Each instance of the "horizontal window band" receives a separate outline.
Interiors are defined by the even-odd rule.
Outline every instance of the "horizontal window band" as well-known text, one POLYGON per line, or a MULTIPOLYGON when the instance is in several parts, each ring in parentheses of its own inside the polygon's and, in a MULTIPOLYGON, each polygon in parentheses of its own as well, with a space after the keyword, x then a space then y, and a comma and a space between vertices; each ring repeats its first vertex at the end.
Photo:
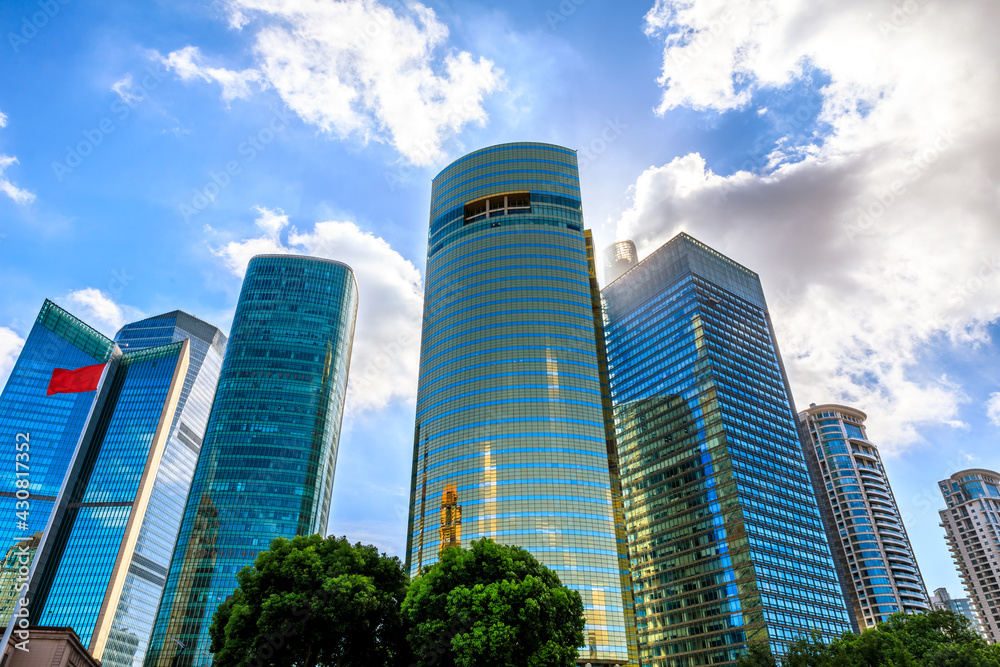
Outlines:
MULTIPOLYGON (((508 464, 490 466, 489 469, 481 468, 459 471, 428 480, 427 484, 432 484, 446 479, 450 479, 456 477, 480 474, 495 474, 500 471, 520 469, 543 468, 575 470, 582 470, 599 473, 608 474, 608 466, 589 466, 569 464, 563 464, 546 462, 544 463, 508 464)), ((612 535, 608 535, 610 540, 612 535)))
MULTIPOLYGON (((472 499, 461 500, 458 505, 465 507, 479 504, 521 502, 543 500, 549 500, 600 504, 609 505, 613 503, 606 497, 563 496, 557 495, 523 495, 521 496, 503 496, 488 498, 479 497, 472 499)), ((415 509, 418 506, 424 501, 417 499, 411 507, 415 509)), ((425 514, 429 515, 433 515, 434 507, 425 514)))
POLYGON ((15 492, 0 492, 0 497, 10 498, 14 498, 20 500, 32 500, 47 501, 52 502, 56 500, 56 497, 52 496, 46 496, 40 495, 30 494, 28 498, 24 499, 18 498, 15 492))
MULTIPOLYGON (((490 178, 515 176, 521 174, 537 174, 545 176, 553 176, 566 179, 577 184, 563 185, 563 187, 579 190, 579 181, 575 173, 564 173, 560 171, 552 171, 540 169, 513 169, 498 171, 484 171, 490 166, 494 166, 499 163, 490 163, 492 164, 478 166, 463 173, 479 172, 477 175, 446 187, 442 187, 462 174, 457 174, 451 177, 444 183, 433 190, 431 206, 433 210, 439 210, 443 204, 456 198, 454 197, 444 201, 443 197, 452 193, 463 188, 490 178)), ((489 186, 508 183, 511 181, 501 181, 494 183, 486 184, 489 186)))
POLYGON ((422 424, 427 425, 443 418, 481 408, 503 405, 511 406, 543 403, 552 406, 572 406, 594 408, 600 412, 602 408, 601 402, 588 402, 564 399, 538 398, 525 398, 521 399, 490 401, 471 405, 445 412, 424 420, 422 424))
MULTIPOLYGON (((483 331, 494 329, 507 329, 539 327, 538 331, 519 332, 508 336, 526 337, 531 335, 542 336, 548 335, 548 331, 555 327, 568 328, 587 333, 594 334, 594 329, 590 320, 583 315, 566 311, 496 311, 485 313, 456 322, 451 322, 437 331, 431 333, 425 329, 422 354, 426 355, 430 350, 453 339, 483 331), (548 321, 541 321, 525 320, 513 322, 502 322, 481 326, 463 329, 461 325, 473 323, 479 320, 487 320, 509 314, 521 314, 526 312, 540 312, 546 314, 564 315, 569 319, 577 319, 583 322, 587 322, 590 326, 548 321), (430 343, 433 338, 450 333, 453 329, 458 331, 430 343)), ((488 340, 502 339, 506 336, 497 336, 488 340)), ((582 339, 578 337, 573 339, 590 341, 592 337, 582 339)))
MULTIPOLYGON (((568 392, 577 392, 601 398, 601 392, 592 388, 578 387, 555 384, 535 384, 533 385, 507 385, 500 387, 488 387, 442 399, 419 409, 417 413, 418 418, 435 408, 449 403, 473 396, 485 394, 495 394, 502 392, 517 390, 536 390, 551 393, 553 389, 568 392)), ((545 400, 555 400, 551 396, 545 400)), ((559 377, 552 375, 552 379, 559 377)))
MULTIPOLYGON (((535 537, 539 537, 567 535, 574 535, 603 538, 612 543, 614 539, 613 534, 604 532, 567 529, 547 529, 517 530, 487 531, 479 533, 463 534, 463 540, 474 540, 489 537, 511 536, 516 535, 535 537)), ((437 541, 423 541, 423 548, 436 547, 441 542, 437 541)), ((530 552, 533 547, 522 547, 530 552)), ((415 539, 419 536, 414 534, 415 539)))
MULTIPOLYGON (((497 424, 526 423, 535 423, 550 424, 554 423, 583 425, 603 428, 603 423, 565 418, 552 418, 539 416, 535 418, 513 418, 479 421, 466 424, 431 435, 425 435, 421 440, 422 446, 432 439, 436 439, 462 431, 497 424)), ((562 438, 586 440, 598 443, 606 443, 605 438, 587 436, 558 431, 550 431, 548 432, 496 434, 455 443, 430 450, 427 454, 435 453, 442 450, 471 443, 522 437, 541 438, 562 438)))
MULTIPOLYGON (((593 352, 596 348, 588 346, 583 348, 544 346, 513 346, 509 347, 499 347, 491 349, 487 348, 467 356, 480 357, 486 354, 514 349, 544 349, 548 351, 561 351, 570 352, 593 358, 597 356, 593 352)), ((493 341, 515 338, 548 338, 580 342, 586 344, 590 339, 581 340, 577 337, 554 334, 536 333, 523 333, 525 334, 491 337, 493 341)), ((479 344, 481 340, 470 340, 452 346, 444 350, 437 352, 427 359, 421 359, 421 364, 427 364, 451 353, 479 344)), ((560 358, 547 358, 537 360, 543 363, 561 362, 560 358)), ((454 363, 453 359, 434 367, 435 369, 448 363, 454 363)))
POLYGON ((423 329, 426 335, 431 335, 430 330, 444 323, 448 323, 444 330, 461 322, 450 322, 451 319, 463 313, 483 309, 487 309, 504 304, 532 304, 542 306, 553 304, 567 305, 574 308, 570 310, 550 310, 530 308, 520 310, 504 311, 489 310, 485 315, 514 314, 526 314, 533 313, 558 315, 585 320, 593 318, 592 307, 588 299, 585 303, 585 295, 580 293, 580 301, 546 298, 521 298, 487 301, 460 309, 442 316, 436 314, 428 317, 424 324, 423 329))
MULTIPOLYGON (((500 267, 480 270, 470 274, 466 274, 449 282, 434 288, 434 293, 448 288, 456 284, 482 275, 493 274, 497 271, 519 270, 524 271, 526 275, 532 275, 533 279, 561 281, 575 284, 577 281, 567 278, 561 278, 557 276, 538 276, 529 272, 536 270, 558 271, 580 275, 587 278, 588 274, 584 271, 572 268, 549 265, 515 264, 505 264, 500 267)), ((535 255, 531 256, 518 256, 498 258, 505 261, 510 259, 525 258, 551 259, 576 263, 578 261, 552 255, 535 255)), ((506 281, 510 278, 498 278, 491 280, 481 281, 470 286, 476 286, 488 283, 506 281)), ((494 260, 486 260, 469 265, 465 268, 489 262, 494 260)), ((426 294, 432 294, 429 289, 426 294)), ((436 301, 429 304, 434 305, 436 301)), ((439 299, 443 297, 433 297, 439 299)), ((590 283, 581 283, 587 285, 590 283)))
POLYGON ((484 257, 484 253, 493 253, 496 249, 492 248, 485 251, 472 252, 452 260, 434 271, 441 270, 457 261, 469 258, 479 258, 478 260, 469 262, 433 279, 425 285, 425 294, 433 294, 463 280, 509 268, 541 268, 553 271, 562 271, 590 278, 586 268, 586 260, 576 251, 565 246, 535 243, 524 243, 505 246, 496 248, 541 248, 561 250, 575 256, 568 257, 552 254, 521 254, 497 253, 493 256, 484 257), (523 265, 503 266, 503 262, 522 259, 554 260, 560 262, 564 262, 570 266, 548 264, 543 266, 523 265), (501 264, 500 266, 477 270, 472 273, 465 273, 451 281, 442 285, 435 285, 440 281, 473 268, 490 264, 501 264))
MULTIPOLYGON (((461 373, 476 369, 500 365, 508 367, 512 360, 500 360, 465 366, 457 370, 446 373, 429 380, 425 380, 426 384, 431 386, 442 381, 446 378, 461 373)), ((559 360, 559 365, 571 365, 598 370, 597 365, 568 359, 563 359, 559 360)), ((545 363, 549 360, 543 356, 538 358, 517 360, 516 361, 545 363)), ((560 376, 591 378, 591 376, 583 376, 565 373, 560 373, 560 376)), ((493 374, 488 376, 481 376, 484 378, 494 377, 493 374)), ((464 382, 449 386, 457 386, 464 383, 464 382)), ((494 374, 498 377, 506 374, 494 374)), ((598 378, 595 374, 592 378, 598 378)))
MULTIPOLYGON (((541 296, 540 293, 556 293, 577 296, 586 301, 583 305, 588 305, 591 297, 590 291, 582 286, 575 290, 546 285, 523 286, 507 287, 476 292, 458 297, 457 293, 465 290, 458 290, 435 299, 435 301, 427 305, 435 310, 429 312, 425 311, 425 319, 430 320, 437 318, 440 313, 463 302, 491 295, 503 293, 532 294, 539 294, 539 296, 525 299, 520 299, 516 301, 536 301, 544 303, 568 303, 564 301, 541 296), (444 299, 450 302, 435 308, 434 307, 444 299)), ((504 278, 503 282, 510 282, 513 278, 504 278)), ((554 284, 560 279, 552 278, 554 284)), ((568 301, 575 305, 576 301, 568 301)))
MULTIPOLYGON (((599 383, 599 377, 572 373, 559 372, 555 373, 541 370, 537 371, 522 371, 503 373, 496 373, 487 375, 470 377, 462 381, 453 383, 429 392, 419 399, 418 403, 428 400, 433 396, 444 391, 472 384, 485 382, 489 380, 505 377, 528 377, 551 378, 570 378, 599 383)), ((506 390, 514 387, 504 385, 502 389, 506 390)), ((497 391, 496 387, 488 391, 497 391)), ((547 386, 545 385, 527 385, 531 386, 547 386)), ((581 388, 574 388, 580 391, 581 388)), ((505 365, 510 362, 504 362, 505 365)))
MULTIPOLYGON (((477 358, 489 353, 509 352, 525 350, 539 350, 547 352, 566 352, 578 354, 592 358, 597 356, 575 348, 540 345, 526 345, 524 346, 512 346, 495 348, 485 351, 481 351, 456 357, 440 363, 436 366, 427 369, 421 372, 420 383, 437 380, 424 380, 424 378, 440 368, 450 365, 469 358, 477 358)), ((568 360, 557 360, 561 363, 576 363, 589 366, 590 364, 568 360)), ((504 364, 513 361, 536 361, 532 359, 521 359, 519 360, 504 360, 504 364)), ((547 358, 537 358, 538 363, 544 363, 551 360, 547 358)), ((597 368, 595 363, 592 368, 597 368)), ((427 363, 426 359, 421 363, 427 363)))
MULTIPOLYGON (((468 265, 471 266, 488 261, 512 259, 523 257, 532 257, 528 255, 512 255, 501 251, 519 248, 532 248, 558 250, 572 255, 561 260, 570 263, 574 262, 573 254, 577 257, 576 261, 583 266, 587 266, 586 253, 584 249, 573 247, 569 243, 575 245, 581 241, 578 235, 538 228, 522 234, 526 236, 556 236, 565 238, 568 242, 561 244, 535 242, 507 243, 490 247, 481 247, 471 252, 449 259, 442 264, 429 270, 425 284, 425 293, 431 291, 435 282, 466 267, 461 267, 443 276, 433 277, 436 273, 453 264, 467 258, 476 257, 483 258, 486 253, 496 253, 496 256, 468 265)), ((492 232, 478 238, 457 242, 448 249, 449 253, 469 244, 477 244, 482 245, 484 240, 499 237, 510 237, 507 232, 492 232)), ((436 259, 432 264, 442 260, 436 259)))
MULTIPOLYGON (((467 174, 506 164, 533 164, 554 165, 562 167, 572 174, 578 173, 577 167, 569 163, 537 158, 524 157, 501 160, 497 160, 477 165, 473 167, 456 172, 443 181, 432 185, 433 193, 451 191, 440 189, 455 179, 467 174)), ((510 173, 531 173, 528 169, 523 170, 513 169, 510 173)), ((489 172, 482 175, 487 176, 502 174, 509 172, 489 172)), ((568 175, 559 172, 558 175, 568 175)), ((451 166, 457 166, 458 162, 451 166)))
MULTIPOLYGON (((548 144, 543 145, 519 143, 514 143, 501 146, 479 150, 460 158, 448 166, 438 177, 442 175, 447 171, 469 161, 491 153, 508 152, 514 155, 525 154, 524 157, 516 159, 512 158, 513 161, 527 161, 536 159, 528 156, 529 150, 532 154, 553 153, 559 153, 575 157, 577 152, 548 144)), ((553 162, 559 164, 564 164, 568 168, 576 170, 576 166, 570 163, 553 162)), ((453 174, 449 179, 457 175, 453 174)))
MULTIPOLYGON (((532 478, 523 478, 525 479, 503 480, 458 486, 457 491, 463 491, 475 489, 494 487, 500 487, 515 484, 524 484, 528 485, 537 484, 569 484, 581 486, 587 486, 604 489, 610 489, 610 484, 582 480, 570 479, 532 478)), ((415 507, 420 501, 416 501, 413 506, 415 507)))
POLYGON ((423 467, 422 470, 431 470, 440 466, 445 465, 459 461, 483 457, 488 457, 521 453, 544 453, 573 454, 585 456, 598 456, 606 459, 606 452, 595 452, 583 450, 577 450, 562 448, 539 448, 518 448, 483 451, 473 453, 454 457, 423 467))

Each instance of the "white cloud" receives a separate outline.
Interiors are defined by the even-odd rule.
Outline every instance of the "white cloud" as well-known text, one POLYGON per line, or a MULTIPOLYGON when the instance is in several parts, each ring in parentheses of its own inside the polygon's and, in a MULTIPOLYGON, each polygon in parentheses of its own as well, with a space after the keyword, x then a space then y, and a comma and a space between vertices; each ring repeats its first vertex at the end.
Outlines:
POLYGON ((131 73, 127 74, 112 84, 111 90, 119 96, 122 101, 131 106, 133 106, 141 101, 141 97, 132 94, 131 90, 133 87, 133 77, 131 73))
POLYGON ((990 395, 991 396, 986 404, 986 408, 987 416, 994 425, 1000 427, 1000 392, 995 392, 990 395))
POLYGON ((144 318, 144 314, 140 310, 133 307, 116 303, 112 298, 96 288, 85 288, 68 293, 64 300, 68 303, 64 307, 84 322, 110 337, 114 335, 125 323, 144 318))
MULTIPOLYGON (((0 190, 18 204, 25 204, 34 201, 35 195, 29 191, 17 187, 7 178, 3 174, 6 169, 10 166, 18 163, 17 157, 4 155, 0 155, 0 190)), ((0 111, 0 128, 6 127, 8 117, 0 111)))
POLYGON ((18 355, 25 341, 12 330, 6 327, 0 327, 0 391, 4 387, 11 371, 16 361, 18 355))
POLYGON ((18 204, 24 204, 32 202, 35 198, 34 194, 16 186, 7 178, 2 175, 7 167, 18 163, 18 158, 4 155, 0 155, 0 190, 18 204))
POLYGON ((306 122, 343 139, 348 137, 389 142, 412 164, 427 165, 444 158, 443 143, 469 123, 484 125, 488 117, 482 105, 486 96, 502 87, 502 73, 490 60, 445 48, 449 32, 432 9, 414 1, 392 9, 375 0, 229 0, 231 25, 240 29, 253 25, 256 69, 238 73, 225 70, 208 70, 197 64, 198 48, 190 46, 170 54, 165 61, 187 80, 195 77, 223 82, 229 77, 232 95, 245 91, 250 80, 273 85, 285 103, 306 122))
POLYGON ((647 17, 647 26, 667 34, 661 112, 681 105, 722 111, 747 105, 754 89, 793 83, 808 63, 830 77, 817 102, 820 118, 831 130, 796 150, 781 142, 772 154, 749 159, 750 169, 724 177, 712 172, 699 154, 689 154, 643 172, 632 190, 633 201, 618 222, 618 237, 635 239, 643 256, 682 229, 761 273, 798 404, 839 400, 869 412, 873 437, 897 449, 919 440, 919 423, 964 424, 956 419, 959 405, 967 399, 961 387, 945 377, 919 377, 915 363, 926 346, 945 340, 971 346, 987 341, 986 325, 1000 318, 1000 227, 996 223, 1000 199, 1000 122, 1000 53, 995 48, 992 28, 1000 19, 1000 7, 994 3, 953 4, 915 0, 899 3, 850 0, 820 6, 808 0, 658 1, 647 17))
POLYGON ((394 398, 413 400, 416 390, 422 304, 422 284, 418 270, 380 238, 362 230, 351 221, 325 221, 315 223, 312 230, 301 232, 289 225, 288 217, 282 211, 256 207, 256 224, 262 236, 232 242, 214 251, 236 275, 243 276, 249 259, 258 254, 279 253, 303 254, 342 261, 353 269, 359 290, 359 304, 349 382, 348 407, 354 410, 380 409, 394 398), (287 227, 287 242, 280 238, 287 227))
POLYGON ((198 47, 188 46, 169 54, 161 60, 166 67, 176 72, 183 81, 199 80, 207 82, 215 82, 221 85, 223 101, 229 102, 235 99, 246 99, 252 92, 250 83, 261 83, 261 76, 257 70, 249 69, 238 71, 206 66, 202 55, 198 47))

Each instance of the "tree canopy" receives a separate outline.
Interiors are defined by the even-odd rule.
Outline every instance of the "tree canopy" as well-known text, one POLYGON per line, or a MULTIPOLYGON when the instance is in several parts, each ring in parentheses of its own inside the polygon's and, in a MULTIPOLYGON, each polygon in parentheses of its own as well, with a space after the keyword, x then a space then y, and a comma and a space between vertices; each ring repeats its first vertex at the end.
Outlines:
POLYGON ((1000 646, 990 645, 976 632, 964 616, 944 609, 923 614, 895 614, 875 628, 867 629, 859 635, 849 631, 829 644, 824 643, 818 632, 799 638, 780 661, 775 659, 765 644, 748 646, 748 655, 738 663, 738 667, 775 667, 779 664, 783 667, 1000 667, 1000 646))
POLYGON ((469 550, 458 547, 446 549, 437 563, 425 569, 411 585, 402 608, 408 628, 408 640, 419 667, 477 667, 483 665, 498 667, 572 667, 584 640, 583 631, 585 622, 580 595, 562 585, 557 575, 542 565, 526 549, 499 545, 488 539, 475 541, 469 550))
POLYGON ((215 664, 221 667, 259 667, 266 665, 285 667, 313 667, 317 665, 344 667, 372 667, 409 664, 400 606, 406 593, 407 577, 398 558, 389 558, 370 545, 350 545, 345 537, 325 539, 318 535, 273 540, 270 550, 259 554, 252 568, 247 566, 237 575, 239 586, 234 595, 218 608, 210 628, 215 664))

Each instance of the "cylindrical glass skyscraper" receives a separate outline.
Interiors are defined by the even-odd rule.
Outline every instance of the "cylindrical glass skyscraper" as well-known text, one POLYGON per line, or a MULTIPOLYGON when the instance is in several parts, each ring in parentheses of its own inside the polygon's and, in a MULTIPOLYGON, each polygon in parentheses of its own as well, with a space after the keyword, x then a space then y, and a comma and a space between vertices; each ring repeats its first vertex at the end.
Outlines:
POLYGON ((407 558, 411 576, 438 560, 441 549, 487 537, 528 549, 583 598, 588 620, 581 660, 598 666, 629 663, 619 550, 616 538, 576 152, 547 144, 519 143, 484 148, 455 161, 433 180, 407 558))
POLYGON ((358 300, 357 286, 351 268, 336 261, 289 255, 264 255, 250 260, 240 295, 217 390, 145 664, 167 667, 178 654, 177 640, 187 647, 179 654, 176 667, 211 665, 209 629, 214 611, 237 587, 236 575, 276 538, 326 531, 358 300))

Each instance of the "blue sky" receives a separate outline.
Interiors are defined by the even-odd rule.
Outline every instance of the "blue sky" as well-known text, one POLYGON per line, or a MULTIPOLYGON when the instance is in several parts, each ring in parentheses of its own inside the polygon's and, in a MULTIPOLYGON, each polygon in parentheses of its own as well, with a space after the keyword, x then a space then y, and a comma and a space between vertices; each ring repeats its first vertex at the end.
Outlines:
POLYGON ((342 259, 357 270, 362 304, 329 530, 403 554, 430 179, 452 159, 484 145, 517 140, 549 141, 580 150, 585 216, 600 244, 633 237, 644 255, 683 229, 761 273, 798 404, 844 402, 869 412, 869 435, 879 444, 929 588, 961 589, 937 525, 937 481, 960 467, 1000 468, 1000 352, 1000 163, 998 56, 987 27, 998 24, 996 4, 981 0, 953 7, 937 0, 847 1, 821 8, 806 0, 709 0, 395 3, 370 0, 243 0, 145 3, 17 0, 0 6, 0 285, 0 381, 5 377, 43 299, 52 298, 110 335, 125 321, 179 307, 228 331, 246 260, 259 251, 307 252, 342 259))

